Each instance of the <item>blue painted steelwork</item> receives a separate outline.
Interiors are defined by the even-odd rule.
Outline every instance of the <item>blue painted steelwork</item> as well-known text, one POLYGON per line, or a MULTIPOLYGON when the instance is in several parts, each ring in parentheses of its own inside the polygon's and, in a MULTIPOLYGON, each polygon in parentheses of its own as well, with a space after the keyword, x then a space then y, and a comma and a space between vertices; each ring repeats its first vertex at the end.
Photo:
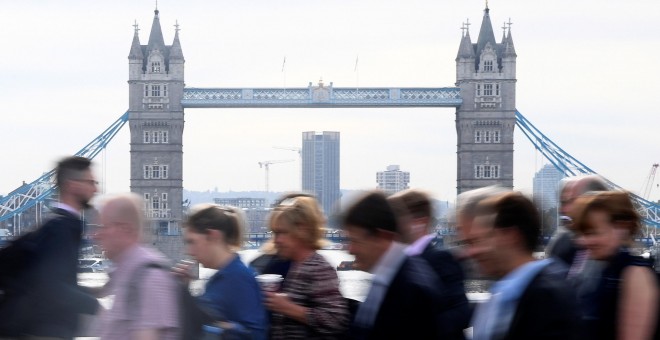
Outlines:
MULTIPOLYGON (((516 111, 516 124, 539 152, 554 165, 557 170, 561 172, 566 176, 597 174, 596 172, 570 155, 541 132, 518 111, 516 111)), ((635 205, 645 224, 658 228, 660 227, 660 205, 647 200, 637 195, 630 193, 635 205)), ((606 178, 603 178, 611 189, 626 190, 606 178)))
POLYGON ((264 108, 285 107, 289 108, 304 107, 308 108, 317 107, 457 107, 463 104, 459 88, 452 87, 442 88, 335 88, 321 84, 317 86, 311 86, 304 88, 186 88, 181 103, 184 108, 264 108))
MULTIPOLYGON (((56 187, 54 178, 56 169, 52 169, 29 184, 25 184, 7 195, 0 200, 0 222, 8 220, 40 203, 47 201, 55 191, 56 187)), ((128 112, 126 112, 116 121, 96 138, 81 149, 75 155, 92 159, 105 148, 108 144, 125 124, 128 120, 128 112)))

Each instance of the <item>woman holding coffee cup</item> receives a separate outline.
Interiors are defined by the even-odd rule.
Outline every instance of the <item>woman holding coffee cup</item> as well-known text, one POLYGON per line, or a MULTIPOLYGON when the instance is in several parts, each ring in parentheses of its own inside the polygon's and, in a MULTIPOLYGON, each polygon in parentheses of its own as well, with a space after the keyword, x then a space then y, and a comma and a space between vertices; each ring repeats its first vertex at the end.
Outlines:
POLYGON ((348 312, 346 303, 339 290, 339 283, 336 271, 317 251, 320 247, 322 241, 324 218, 316 200, 311 197, 296 197, 283 200, 274 210, 270 218, 270 226, 275 244, 279 255, 292 261, 291 267, 284 280, 280 293, 265 291, 265 306, 274 313, 271 322, 271 339, 329 339, 342 337, 348 325, 348 312))
POLYGON ((187 253, 200 263, 207 268, 217 269, 216 273, 209 279, 206 285, 204 294, 198 300, 205 309, 209 310, 216 320, 223 321, 234 331, 238 333, 249 333, 250 339, 267 339, 267 315, 263 305, 262 295, 253 271, 243 264, 236 252, 242 246, 242 238, 245 222, 242 211, 237 208, 205 204, 193 207, 184 225, 184 235, 187 253))

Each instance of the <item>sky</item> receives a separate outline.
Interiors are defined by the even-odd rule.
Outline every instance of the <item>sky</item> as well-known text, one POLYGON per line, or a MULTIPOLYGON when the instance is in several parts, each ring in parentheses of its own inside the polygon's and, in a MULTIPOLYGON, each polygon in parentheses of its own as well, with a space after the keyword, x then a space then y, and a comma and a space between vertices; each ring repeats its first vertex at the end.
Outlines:
MULTIPOLYGON (((188 87, 304 87, 321 79, 338 87, 434 87, 455 86, 455 59, 461 36, 460 26, 469 18, 471 39, 476 42, 485 2, 474 0, 329 0, 176 1, 162 0, 157 2, 165 41, 171 44, 178 21, 188 87)), ((652 164, 660 162, 660 86, 657 79, 660 74, 660 2, 653 0, 609 1, 581 0, 533 1, 493 0, 488 3, 497 41, 502 35, 502 23, 510 19, 517 56, 517 108, 548 137, 586 165, 628 190, 639 192, 649 176, 652 164)), ((141 44, 146 44, 153 19, 154 1, 87 1, 83 0, 31 1, 1 0, 0 61, 0 141, 3 145, 0 166, 0 194, 5 194, 48 171, 60 157, 77 152, 123 114, 128 108, 128 56, 136 20, 139 25, 141 44)), ((264 190, 264 171, 257 162, 269 160, 293 160, 270 166, 270 189, 277 192, 299 188, 299 163, 297 153, 273 147, 301 147, 301 131, 341 131, 341 189, 374 189, 376 173, 392 163, 411 173, 411 187, 426 189, 442 200, 454 200, 456 189, 456 147, 455 110, 451 108, 395 108, 391 109, 186 109, 184 137, 184 188, 190 190, 264 190)), ((127 125, 96 160, 96 170, 106 192, 129 191, 129 133, 127 125)), ((531 193, 533 174, 547 163, 518 129, 515 138, 514 183, 516 190, 531 193)), ((650 199, 660 199, 660 188, 653 188, 650 199)))

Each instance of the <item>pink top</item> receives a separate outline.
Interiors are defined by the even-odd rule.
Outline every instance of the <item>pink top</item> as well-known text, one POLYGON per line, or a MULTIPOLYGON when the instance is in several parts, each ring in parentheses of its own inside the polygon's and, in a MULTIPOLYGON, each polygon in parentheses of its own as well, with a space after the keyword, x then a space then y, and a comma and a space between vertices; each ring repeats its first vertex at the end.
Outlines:
POLYGON ((170 273, 164 270, 156 268, 148 268, 146 273, 136 274, 136 269, 154 261, 164 261, 163 256, 154 250, 138 245, 124 252, 115 262, 116 267, 110 275, 110 279, 104 288, 104 293, 115 296, 110 310, 102 310, 99 315, 98 334, 105 340, 119 340, 130 339, 133 331, 149 329, 159 329, 159 339, 177 339, 179 332, 178 305, 177 300, 178 292, 175 277, 170 273), (142 276, 142 281, 137 286, 139 301, 128 302, 128 296, 131 285, 130 280, 137 275, 142 276), (139 310, 128 310, 136 308, 139 310))

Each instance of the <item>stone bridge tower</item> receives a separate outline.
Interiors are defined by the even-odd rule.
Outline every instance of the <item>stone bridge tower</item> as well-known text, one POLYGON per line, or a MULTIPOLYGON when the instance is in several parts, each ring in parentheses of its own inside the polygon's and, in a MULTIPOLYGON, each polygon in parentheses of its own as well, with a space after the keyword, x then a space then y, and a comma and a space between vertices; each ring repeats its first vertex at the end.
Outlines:
POLYGON ((486 7, 476 45, 472 43, 469 32, 469 23, 464 25, 464 31, 456 60, 457 69, 456 84, 460 89, 463 102, 456 112, 457 146, 457 189, 458 193, 481 187, 498 184, 508 188, 513 188, 513 164, 515 115, 516 55, 511 34, 510 21, 507 30, 505 25, 501 43, 496 42, 489 13, 490 8, 486 7))
POLYGON ((147 233, 151 236, 152 242, 169 256, 176 259, 182 256, 180 229, 182 217, 182 136, 184 125, 184 113, 181 104, 184 86, 184 60, 179 39, 177 23, 172 45, 165 45, 159 19, 159 12, 156 8, 147 46, 140 44, 137 23, 129 55, 129 112, 131 169, 130 182, 130 190, 143 197, 148 221, 147 233))

